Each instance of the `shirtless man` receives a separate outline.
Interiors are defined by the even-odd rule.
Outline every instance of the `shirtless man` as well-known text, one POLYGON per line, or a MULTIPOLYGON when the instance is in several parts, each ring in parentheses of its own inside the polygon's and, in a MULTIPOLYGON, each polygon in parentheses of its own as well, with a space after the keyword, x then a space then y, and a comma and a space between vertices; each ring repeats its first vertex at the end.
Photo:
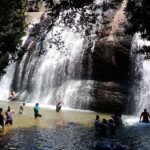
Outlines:
POLYGON ((142 122, 147 123, 149 123, 149 120, 150 116, 146 109, 143 110, 145 111, 141 113, 140 118, 140 123, 142 118, 142 122))

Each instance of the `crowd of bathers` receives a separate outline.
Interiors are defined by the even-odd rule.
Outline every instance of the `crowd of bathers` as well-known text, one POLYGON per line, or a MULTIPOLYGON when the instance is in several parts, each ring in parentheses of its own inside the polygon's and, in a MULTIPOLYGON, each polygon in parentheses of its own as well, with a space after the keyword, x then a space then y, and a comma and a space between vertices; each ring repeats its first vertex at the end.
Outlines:
POLYGON ((105 118, 100 121, 100 119, 99 115, 96 115, 95 124, 95 129, 96 133, 102 136, 104 136, 108 134, 113 135, 117 134, 116 133, 116 128, 122 125, 123 125, 121 118, 121 115, 120 115, 115 114, 111 116, 111 119, 107 120, 105 118))
MULTIPOLYGON (((13 114, 15 113, 14 109, 13 111, 9 105, 6 111, 3 110, 3 108, 0 108, 0 125, 2 128, 3 130, 5 126, 6 125, 13 125, 13 114)), ((43 117, 42 116, 39 112, 39 103, 36 103, 33 110, 34 112, 34 116, 35 118, 39 117, 43 117)), ((60 111, 62 106, 62 102, 61 100, 57 100, 56 103, 56 112, 59 112, 60 111)), ((20 105, 19 112, 17 113, 22 114, 24 113, 24 109, 25 103, 22 103, 22 105, 20 105)))
POLYGON ((1 125, 3 130, 4 128, 4 126, 9 124, 12 125, 13 123, 13 113, 15 113, 10 107, 9 105, 8 108, 5 112, 4 112, 3 108, 0 108, 0 127, 1 125))

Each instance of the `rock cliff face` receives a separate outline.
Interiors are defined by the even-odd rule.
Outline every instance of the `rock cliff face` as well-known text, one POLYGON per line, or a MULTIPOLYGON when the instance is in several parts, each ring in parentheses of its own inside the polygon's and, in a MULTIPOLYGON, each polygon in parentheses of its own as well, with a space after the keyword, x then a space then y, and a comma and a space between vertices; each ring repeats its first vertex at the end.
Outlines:
MULTIPOLYGON (((129 77, 128 72, 129 74, 129 64, 130 58, 129 54, 130 46, 130 40, 131 42, 130 36, 126 35, 125 32, 126 21, 124 13, 124 9, 126 5, 126 0, 120 5, 113 7, 109 3, 104 3, 104 10, 102 20, 103 28, 101 32, 101 37, 96 41, 92 53, 90 47, 88 52, 91 56, 91 66, 92 70, 90 80, 94 80, 94 84, 91 84, 92 88, 91 93, 93 100, 90 104, 90 109, 98 111, 112 112, 119 111, 124 111, 126 106, 128 102, 128 97, 129 77)), ((28 11, 34 11, 35 8, 37 12, 26 12, 27 20, 28 25, 33 18, 40 23, 36 24, 34 28, 35 28, 30 35, 24 46, 29 51, 35 48, 37 41, 42 40, 42 35, 44 38, 45 28, 46 30, 48 25, 50 28, 49 22, 52 20, 49 14, 47 18, 47 15, 50 11, 46 9, 46 3, 41 0, 40 6, 38 1, 38 8, 37 3, 33 3, 29 8, 28 6, 28 11)), ((86 62, 89 61, 85 58, 83 66, 85 62, 85 71, 83 77, 88 78, 86 74, 87 70, 86 69, 86 62)), ((52 1, 51 5, 55 5, 56 1, 52 1)))
POLYGON ((128 103, 129 71, 129 64, 130 58, 129 54, 131 37, 125 34, 126 19, 124 13, 124 9, 126 5, 126 1, 125 1, 120 5, 115 8, 108 7, 106 11, 104 11, 103 16, 103 23, 102 38, 98 41, 95 43, 95 47, 93 52, 92 55, 93 65, 93 69, 92 78, 96 81, 93 89, 93 93, 95 100, 91 105, 94 109, 101 111, 101 110, 110 112, 119 111, 124 111, 127 103, 128 103))

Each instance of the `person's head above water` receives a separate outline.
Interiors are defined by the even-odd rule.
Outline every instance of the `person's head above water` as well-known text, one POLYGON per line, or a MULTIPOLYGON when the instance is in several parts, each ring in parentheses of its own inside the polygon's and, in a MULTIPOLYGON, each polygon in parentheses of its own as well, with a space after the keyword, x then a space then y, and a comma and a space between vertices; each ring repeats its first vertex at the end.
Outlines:
POLYGON ((99 115, 96 115, 96 120, 100 119, 99 118, 99 115))
POLYGON ((8 107, 8 111, 12 110, 11 109, 9 105, 8 107))
POLYGON ((0 108, 0 114, 3 110, 3 108, 0 108))
POLYGON ((36 103, 36 106, 40 105, 38 104, 40 103, 36 103))

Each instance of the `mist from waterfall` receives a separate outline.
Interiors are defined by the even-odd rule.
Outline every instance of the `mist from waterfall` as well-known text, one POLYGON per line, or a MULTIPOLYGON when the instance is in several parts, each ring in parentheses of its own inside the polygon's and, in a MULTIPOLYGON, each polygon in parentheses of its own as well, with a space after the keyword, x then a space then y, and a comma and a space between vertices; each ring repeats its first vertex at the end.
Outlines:
MULTIPOLYGON (((86 36, 86 31, 82 29, 82 25, 79 26, 81 32, 77 32, 75 27, 73 28, 66 27, 66 26, 62 21, 62 13, 67 15, 67 11, 72 11, 71 9, 60 13, 60 14, 55 23, 53 30, 49 31, 43 41, 39 41, 36 45, 36 49, 32 50, 25 54, 21 62, 8 67, 6 75, 1 79, 0 86, 0 90, 3 91, 0 95, 0 99, 4 100, 8 98, 9 92, 12 87, 15 87, 15 89, 18 93, 17 99, 21 101, 32 102, 32 103, 39 102, 45 104, 55 105, 55 101, 60 98, 63 102, 65 107, 77 108, 81 108, 88 109, 89 103, 92 99, 90 92, 91 92, 91 86, 94 82, 90 79, 90 75, 92 71, 91 65, 90 54, 92 51, 93 45, 90 52, 86 52, 89 48, 89 45, 94 44, 97 37, 96 32, 101 30, 101 14, 102 10, 99 6, 94 11, 89 10, 87 5, 85 7, 86 13, 91 14, 94 12, 97 16, 95 23, 91 25, 90 33, 91 37, 86 36), (89 54, 87 63, 83 67, 83 59, 85 59, 85 55, 89 54), (46 52, 39 57, 39 51, 43 48, 46 52), (83 75, 85 71, 85 66, 87 67, 86 77, 83 75), (59 51, 58 49, 57 44, 59 44, 59 51), (59 37, 55 36, 59 34, 59 37), (52 44, 51 40, 54 40, 52 44), (59 43, 56 42, 59 41, 59 43)), ((76 25, 80 20, 80 13, 76 13, 74 19, 76 25)), ((103 1, 96 1, 93 7, 102 5, 103 1)))
POLYGON ((145 58, 146 55, 140 53, 136 53, 145 45, 150 45, 150 42, 145 40, 142 40, 140 35, 138 32, 134 37, 132 42, 131 55, 131 61, 132 65, 131 69, 132 75, 132 80, 133 85, 131 91, 133 95, 133 99, 130 101, 134 101, 135 103, 135 114, 141 113, 145 107, 149 112, 150 110, 150 60, 145 58))

